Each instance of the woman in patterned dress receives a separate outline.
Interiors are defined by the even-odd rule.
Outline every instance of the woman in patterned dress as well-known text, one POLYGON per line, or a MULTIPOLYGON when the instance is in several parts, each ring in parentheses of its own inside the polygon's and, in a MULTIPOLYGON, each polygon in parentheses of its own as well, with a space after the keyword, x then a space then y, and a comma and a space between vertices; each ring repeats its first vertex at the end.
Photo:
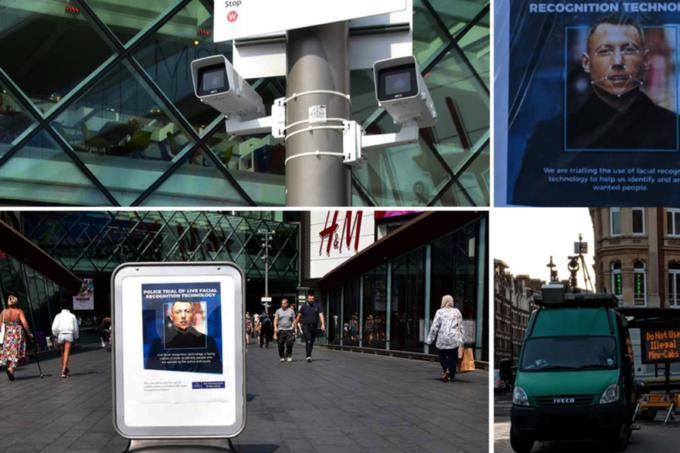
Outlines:
POLYGON ((464 331, 463 330, 463 320, 461 312, 454 307, 454 301, 452 295, 445 295, 442 299, 441 308, 436 312, 426 343, 431 345, 436 338, 436 346, 439 352, 440 361, 443 371, 442 380, 445 382, 453 382, 455 378, 456 368, 456 364, 458 357, 458 348, 463 346, 464 331))
POLYGON ((10 381, 14 381, 14 370, 17 366, 19 362, 25 360, 27 356, 25 335, 31 338, 33 337, 29 330, 29 326, 23 310, 17 307, 18 303, 18 299, 16 295, 10 294, 7 301, 7 308, 0 313, 0 322, 4 323, 5 331, 2 347, 0 354, 0 365, 6 365, 6 372, 10 381))

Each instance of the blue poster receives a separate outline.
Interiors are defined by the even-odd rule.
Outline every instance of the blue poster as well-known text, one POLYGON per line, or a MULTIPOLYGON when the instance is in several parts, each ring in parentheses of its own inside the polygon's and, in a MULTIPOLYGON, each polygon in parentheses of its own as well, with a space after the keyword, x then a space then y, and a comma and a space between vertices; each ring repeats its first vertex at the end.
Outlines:
POLYGON ((609 2, 511 0, 510 11, 507 141, 507 194, 509 204, 536 206, 672 206, 680 204, 680 144, 678 78, 680 3, 668 2, 615 1, 609 2))
POLYGON ((144 369, 202 373, 222 373, 222 336, 220 283, 174 283, 170 284, 142 284, 144 369))

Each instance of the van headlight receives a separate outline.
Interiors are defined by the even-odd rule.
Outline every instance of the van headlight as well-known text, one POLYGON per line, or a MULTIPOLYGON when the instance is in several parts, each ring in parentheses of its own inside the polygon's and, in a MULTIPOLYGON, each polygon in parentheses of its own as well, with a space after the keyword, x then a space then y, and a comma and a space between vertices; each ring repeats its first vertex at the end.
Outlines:
POLYGON ((524 406, 529 406, 529 401, 526 393, 521 387, 515 386, 513 392, 513 399, 512 403, 515 405, 524 406))
POLYGON ((600 404, 607 404, 615 402, 619 400, 620 395, 619 384, 612 384, 607 387, 603 393, 600 400, 600 404))

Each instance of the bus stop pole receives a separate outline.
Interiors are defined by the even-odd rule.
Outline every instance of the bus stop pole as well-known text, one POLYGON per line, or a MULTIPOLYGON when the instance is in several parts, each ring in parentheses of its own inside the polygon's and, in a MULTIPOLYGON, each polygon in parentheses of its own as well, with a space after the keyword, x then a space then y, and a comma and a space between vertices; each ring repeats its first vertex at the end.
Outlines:
POLYGON ((349 24, 345 21, 288 31, 287 37, 286 140, 286 197, 288 206, 349 206, 351 201, 351 171, 342 161, 343 146, 342 121, 349 119, 350 111, 350 78, 348 50, 349 40, 349 24))

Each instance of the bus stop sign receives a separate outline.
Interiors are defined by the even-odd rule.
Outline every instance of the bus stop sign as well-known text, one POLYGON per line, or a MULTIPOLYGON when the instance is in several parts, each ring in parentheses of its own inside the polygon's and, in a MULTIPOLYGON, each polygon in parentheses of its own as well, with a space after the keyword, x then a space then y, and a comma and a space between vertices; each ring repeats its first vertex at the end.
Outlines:
POLYGON ((331 1, 309 0, 216 0, 214 14, 214 38, 215 42, 246 38, 266 34, 359 18, 390 13, 405 10, 408 0, 353 0, 331 1))

